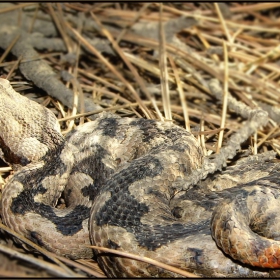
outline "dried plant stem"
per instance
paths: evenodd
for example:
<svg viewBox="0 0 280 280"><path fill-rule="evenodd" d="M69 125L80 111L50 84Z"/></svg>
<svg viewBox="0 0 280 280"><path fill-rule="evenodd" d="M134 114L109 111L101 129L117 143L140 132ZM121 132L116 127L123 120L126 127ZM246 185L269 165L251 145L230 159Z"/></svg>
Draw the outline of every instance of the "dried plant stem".
<svg viewBox="0 0 280 280"><path fill-rule="evenodd" d="M10 51L11 51L12 48L18 40L20 36L20 34L17 34L14 39L13 39L9 45L5 50L0 59L0 63L2 63L2 62Z"/></svg>
<svg viewBox="0 0 280 280"><path fill-rule="evenodd" d="M132 20L130 24L129 24L124 28L123 29L117 38L116 41L117 45L120 42L123 36L133 24L137 22L146 9L150 6L151 3L145 3L136 15L134 19Z"/></svg>
<svg viewBox="0 0 280 280"><path fill-rule="evenodd" d="M15 69L17 69L20 62L22 58L22 55L21 55L16 62L12 67L11 69L6 77L7 80L9 80L11 76Z"/></svg>
<svg viewBox="0 0 280 280"><path fill-rule="evenodd" d="M232 39L230 35L229 31L227 27L224 19L219 7L218 3L214 3L214 5L216 9L219 19L221 23L221 25L226 35L228 42L232 43Z"/></svg>
<svg viewBox="0 0 280 280"><path fill-rule="evenodd" d="M114 254L137 260L155 265L156 266L163 268L170 271L186 277L197 278L199 278L200 277L192 273L177 268L160 262L147 257L143 257L138 255L133 254L112 249L110 249L103 247L93 246L89 246L89 247L94 249L103 251Z"/></svg>
<svg viewBox="0 0 280 280"><path fill-rule="evenodd" d="M160 10L159 17L160 15L159 22L159 57L160 55L159 62L159 66L161 83L162 97L164 111L165 117L168 120L172 120L172 117L170 105L170 96L169 89L168 76L167 62L166 47L165 34L162 19L162 8L163 4L161 2L160 6Z"/></svg>
<svg viewBox="0 0 280 280"><path fill-rule="evenodd" d="M59 277L74 277L72 276L80 277L84 277L83 275L72 273L68 273L60 267L58 266L31 256L29 256L26 254L21 253L17 251L7 247L0 244L0 251L10 255L10 256L21 259L25 261L33 264L49 272L51 275Z"/></svg>
<svg viewBox="0 0 280 280"><path fill-rule="evenodd" d="M89 268L84 265L77 262L79 260L73 261L65 257L61 256L60 256L53 254L54 257L67 264L77 268L89 274L99 278L106 278L106 276L105 275L93 270Z"/></svg>
<svg viewBox="0 0 280 280"><path fill-rule="evenodd" d="M9 7L0 9L0 14L2 13L6 13L6 12L14 10L21 9L25 7L35 5L37 6L39 4L33 3L21 3L23 4L19 4L13 7Z"/></svg>
<svg viewBox="0 0 280 280"><path fill-rule="evenodd" d="M53 256L53 254L52 254L26 238L23 236L17 233L11 229L0 223L0 229L1 229L12 235L33 248L47 257L61 267L67 274L73 276L74 278L76 274L74 273L66 266Z"/></svg>
<svg viewBox="0 0 280 280"><path fill-rule="evenodd" d="M225 126L226 115L227 111L228 97L228 62L227 47L224 41L223 45L224 51L224 85L223 102L222 115L220 128L223 129ZM219 153L219 151L222 145L223 136L224 134L224 130L221 130L219 134L217 146L216 153Z"/></svg>
<svg viewBox="0 0 280 280"><path fill-rule="evenodd" d="M96 114L107 111L113 111L125 108L133 107L138 106L140 105L137 103L129 103L124 105L114 106L107 108L102 109L93 111L80 114L76 114L75 116L71 116L59 119L58 120L59 122L69 120L86 116L88 116ZM144 102L147 104L151 104L151 102L149 100L148 102Z"/></svg>
<svg viewBox="0 0 280 280"><path fill-rule="evenodd" d="M60 17L58 17L53 8L51 3L47 3L47 5L49 9L55 23L60 33L67 48L68 52L71 52L72 50L72 48L69 42L69 38L66 34L63 28L62 27L60 20Z"/></svg>
<svg viewBox="0 0 280 280"><path fill-rule="evenodd" d="M184 94L182 85L178 72L176 65L172 57L173 56L168 56L170 63L173 69L174 76L177 84L177 89L179 93L180 101L182 106L185 123L185 127L187 131L190 131L190 125L188 109Z"/></svg>

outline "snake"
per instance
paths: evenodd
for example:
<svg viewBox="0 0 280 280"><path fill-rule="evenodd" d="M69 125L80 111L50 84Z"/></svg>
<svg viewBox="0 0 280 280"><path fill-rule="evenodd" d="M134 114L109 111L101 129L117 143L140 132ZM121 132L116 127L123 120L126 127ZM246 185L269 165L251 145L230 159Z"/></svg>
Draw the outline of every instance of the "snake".
<svg viewBox="0 0 280 280"><path fill-rule="evenodd" d="M121 117L108 111L97 114L94 120L77 126L64 136L61 132L56 115L49 109L15 91L8 80L0 78L0 157L13 168L14 173L8 179L2 193L1 206L3 223L9 227L47 250L71 259L94 258L108 277L180 277L180 275L152 264L90 248L90 244L153 259L200 276L215 277L279 277L280 257L280 196L278 175L280 167L278 162L262 162L229 166L226 170L204 180L188 190L184 189L184 183L193 172L202 166L204 159L203 152L197 139L185 129L169 121L164 122L151 119Z"/></svg>

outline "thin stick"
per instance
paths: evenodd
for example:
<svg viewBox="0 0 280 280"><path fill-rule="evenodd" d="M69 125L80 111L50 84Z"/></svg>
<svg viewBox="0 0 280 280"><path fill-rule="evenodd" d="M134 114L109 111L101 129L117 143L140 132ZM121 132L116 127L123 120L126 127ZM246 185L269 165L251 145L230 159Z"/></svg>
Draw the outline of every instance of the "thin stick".
<svg viewBox="0 0 280 280"><path fill-rule="evenodd" d="M12 168L10 167L1 167L0 169L0 173L3 173L12 171Z"/></svg>
<svg viewBox="0 0 280 280"><path fill-rule="evenodd" d="M168 120L172 120L172 117L170 105L170 96L168 80L168 75L166 50L165 45L166 47L165 35L162 20L162 8L163 4L161 2L160 6L160 10L159 29L160 27L159 34L159 56L160 54L159 63L160 75L161 85L162 97L164 112L165 118Z"/></svg>
<svg viewBox="0 0 280 280"><path fill-rule="evenodd" d="M99 278L106 278L106 276L105 275L98 272L88 267L81 263L77 262L79 260L73 261L65 257L61 256L60 256L53 254L55 258L56 258L67 264L77 268L89 274Z"/></svg>
<svg viewBox="0 0 280 280"><path fill-rule="evenodd" d="M14 6L0 9L0 14L3 13L9 12L17 9L21 9L28 6L34 5L38 6L38 3L22 3L24 4L19 4Z"/></svg>
<svg viewBox="0 0 280 280"><path fill-rule="evenodd" d="M202 118L200 122L200 133L201 131L200 138L200 143L203 150L204 156L207 156L207 151L205 142L205 138L204 131L205 133L204 126L204 118Z"/></svg>
<svg viewBox="0 0 280 280"><path fill-rule="evenodd" d="M29 33L31 34L33 30L34 25L38 14L39 8L39 4L37 7L36 5L36 9L33 16L32 21L29 27L28 32Z"/></svg>
<svg viewBox="0 0 280 280"><path fill-rule="evenodd" d="M85 116L87 116L100 113L106 111L118 110L120 109L132 107L139 106L139 104L137 103L129 103L131 104L126 104L117 106L113 106L108 108L105 108L89 112L78 114L74 115L76 116L71 116L59 119L58 120L59 122L73 119ZM147 104L151 104L151 102L149 100L148 102L144 102Z"/></svg>
<svg viewBox="0 0 280 280"><path fill-rule="evenodd" d="M175 273L179 274L183 276L195 278L200 278L198 275L191 273L175 267L157 261L147 257L144 257L137 255L125 252L117 251L119 250L110 249L103 247L93 246L89 246L89 247L94 249L99 250L126 257L144 262L160 267Z"/></svg>
<svg viewBox="0 0 280 280"><path fill-rule="evenodd" d="M117 45L122 39L123 35L125 35L128 30L132 25L136 23L143 13L148 7L151 3L145 3L141 8L137 14L136 15L134 19L128 24L125 27L118 36L116 40Z"/></svg>
<svg viewBox="0 0 280 280"><path fill-rule="evenodd" d="M253 136L253 155L256 155L257 153L257 133L255 132Z"/></svg>
<svg viewBox="0 0 280 280"><path fill-rule="evenodd" d="M47 257L58 265L62 268L68 273L73 276L75 276L75 273L71 271L71 270L52 255L51 253L40 247L36 244L29 240L23 236L17 233L11 229L0 223L0 228L5 231L14 236L20 240L27 244L38 251L39 252Z"/></svg>
<svg viewBox="0 0 280 280"><path fill-rule="evenodd" d="M13 40L10 44L6 49L2 55L0 59L0 63L2 63L2 62L10 51L15 44L18 40L20 36L20 34L18 34Z"/></svg>
<svg viewBox="0 0 280 280"><path fill-rule="evenodd" d="M222 115L220 128L223 129L225 126L225 122L227 110L228 96L228 60L227 47L224 41L223 40L224 56L224 85L223 104ZM219 134L219 136L217 146L216 153L219 153L219 151L222 146L222 142L223 138L224 130L221 130Z"/></svg>
<svg viewBox="0 0 280 280"><path fill-rule="evenodd" d="M1 251L8 254L13 257L22 259L23 260L33 264L47 271L51 274L58 277L73 277L74 275L77 277L86 277L80 274L70 273L71 274L68 273L60 267L56 265L50 263L33 257L26 254L21 253L17 251L7 247L0 244L0 251Z"/></svg>
<svg viewBox="0 0 280 280"><path fill-rule="evenodd" d="M232 39L229 32L224 19L219 7L218 3L214 3L214 5L216 9L220 22L224 31L229 42L232 43Z"/></svg>
<svg viewBox="0 0 280 280"><path fill-rule="evenodd" d="M53 19L60 33L67 48L68 52L71 52L72 50L71 45L69 41L69 37L67 35L66 37L66 32L64 30L61 25L61 23L59 19L61 17L57 17L56 13L54 11L52 5L54 4L50 3L47 3L47 5L49 9Z"/></svg>
<svg viewBox="0 0 280 280"><path fill-rule="evenodd" d="M9 80L12 74L17 67L18 69L18 66L22 58L22 55L21 55L16 62L12 67L7 76L6 77L7 80Z"/></svg>
<svg viewBox="0 0 280 280"><path fill-rule="evenodd" d="M190 124L188 111L187 102L186 102L182 86L181 80L178 73L178 70L172 56L169 55L168 57L171 65L173 69L174 76L177 84L177 88L179 93L180 101L182 106L185 123L185 127L187 131L190 131Z"/></svg>
<svg viewBox="0 0 280 280"><path fill-rule="evenodd" d="M278 125L272 129L268 134L264 135L264 136L261 141L259 141L258 145L257 143L257 148L261 146L267 139L268 141L268 139L273 133L279 129L279 126Z"/></svg>

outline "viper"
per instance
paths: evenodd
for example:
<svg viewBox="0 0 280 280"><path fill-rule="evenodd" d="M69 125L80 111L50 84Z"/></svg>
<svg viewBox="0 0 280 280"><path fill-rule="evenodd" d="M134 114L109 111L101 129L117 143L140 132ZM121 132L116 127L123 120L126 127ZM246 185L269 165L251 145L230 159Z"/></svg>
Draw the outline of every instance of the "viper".
<svg viewBox="0 0 280 280"><path fill-rule="evenodd" d="M179 275L146 263L90 249L90 244L145 256L193 273L199 276L218 277L264 277L277 276L280 265L280 217L279 213L280 197L278 176L280 165L274 162L245 164L241 163L228 168L216 178L209 178L185 191L184 183L190 175L202 165L204 158L199 144L195 137L184 129L172 123L138 118L122 118L112 113L100 113L95 120L78 126L64 137L61 132L55 115L48 109L15 92L7 80L0 78L0 157L11 166L15 172L8 181L2 193L2 219L5 224L51 252L74 259L95 257L108 277L178 277ZM58 201L64 198L66 208L57 207Z"/></svg>

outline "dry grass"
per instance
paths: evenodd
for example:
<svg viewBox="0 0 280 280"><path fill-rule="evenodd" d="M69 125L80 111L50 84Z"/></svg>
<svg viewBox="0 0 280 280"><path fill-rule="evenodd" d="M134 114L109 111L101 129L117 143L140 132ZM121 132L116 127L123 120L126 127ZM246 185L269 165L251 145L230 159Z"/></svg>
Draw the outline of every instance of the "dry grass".
<svg viewBox="0 0 280 280"><path fill-rule="evenodd" d="M19 63L24 62L9 55L9 51L18 38L12 42L10 48L1 51L0 64L1 73L9 78L16 90L25 93L53 110L57 114L64 134L76 126L90 120L89 116L105 110L124 116L133 116L172 121L192 132L199 139L206 155L218 152L220 147L225 144L229 136L241 126L243 119L227 107L227 97L229 93L253 109L262 102L268 105L268 109L279 113L279 104L280 92L278 84L280 72L279 23L280 3L239 3L221 4L207 3L195 4L190 2L182 3L101 3L92 4L75 2L34 5L34 23L40 10L49 13L59 33L58 37L64 41L67 51L73 54L76 59L74 63L63 62L58 51L40 51L39 59L45 59L56 72L65 71L73 76L65 85L74 90L75 96L72 110L50 97L33 95L34 88L31 82L27 82L17 69ZM9 251L0 247L2 262L0 266L0 277L23 277L74 276L105 276L92 260L70 261L43 251L44 258L24 251L3 234L9 240L1 243L8 243ZM268 125L243 144L241 153L249 151L257 153L273 149L280 156L280 132L277 122L271 119ZM214 78L220 81L224 94L221 102L214 97L208 87L209 80ZM114 52L106 54L89 42L88 38L100 38L107 39ZM78 100L82 101L86 97L91 97L94 103L105 109L86 112L78 106ZM98 31L78 22L77 12L83 13L88 20L94 22ZM190 21L180 28L175 26L180 24L179 16L190 17ZM41 266L31 265L31 258L40 259ZM22 3L12 9L23 9L32 5ZM10 170L3 167L0 171L5 178ZM72 15L77 19L74 24L67 15ZM176 22L171 24L164 30L164 23ZM50 262L50 258L55 258L55 264ZM0 13L4 13L7 9L2 9ZM0 223L3 231L7 231ZM3 179L0 184L5 184ZM72 268L67 268L63 263ZM85 48L87 52L81 50Z"/></svg>

